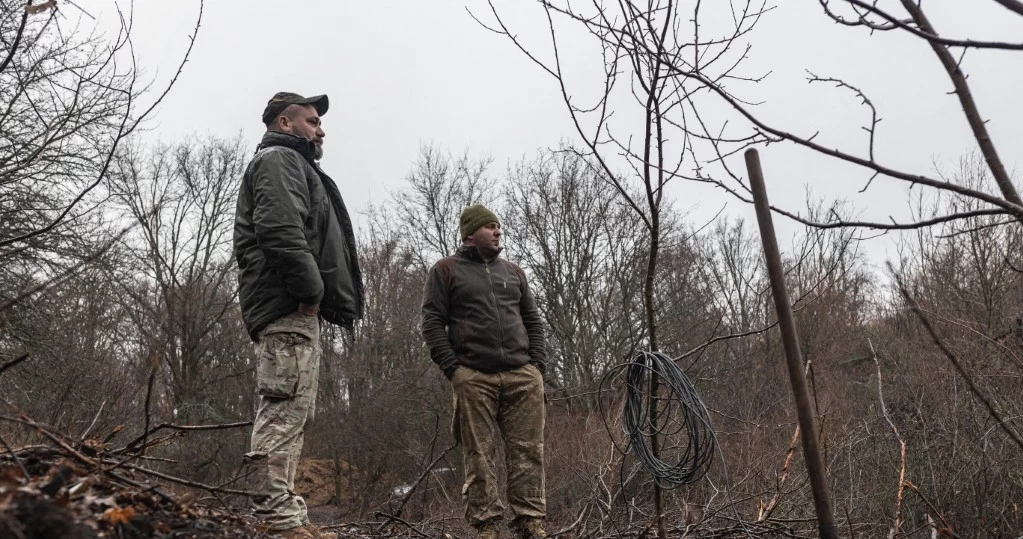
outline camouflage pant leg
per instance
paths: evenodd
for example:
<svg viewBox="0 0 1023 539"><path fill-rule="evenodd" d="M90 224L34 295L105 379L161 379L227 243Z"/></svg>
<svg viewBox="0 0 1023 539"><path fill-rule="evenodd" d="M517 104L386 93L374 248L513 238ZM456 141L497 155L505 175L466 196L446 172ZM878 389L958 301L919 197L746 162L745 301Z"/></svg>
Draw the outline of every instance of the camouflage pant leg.
<svg viewBox="0 0 1023 539"><path fill-rule="evenodd" d="M521 368L501 374L503 385L499 421L504 440L507 474L507 497L514 518L526 517L544 519L546 515L544 460L545 405L542 374L531 364Z"/></svg>
<svg viewBox="0 0 1023 539"><path fill-rule="evenodd" d="M455 438L462 444L465 470L465 481L462 491L466 521L471 525L476 526L490 519L503 517L504 506L499 497L495 455L496 449L495 442L500 386L498 376L484 373L465 367L458 367L451 379L455 402L454 421Z"/></svg>
<svg viewBox="0 0 1023 539"><path fill-rule="evenodd" d="M302 498L294 493L294 481L303 443L305 424L314 416L320 358L318 317L293 313L274 321L261 333L257 347L257 383L258 405L251 438L251 451L245 455L245 464L250 477L250 489L261 494L253 500L256 515L269 524L271 530L281 530L299 526L308 521L306 505Z"/></svg>
<svg viewBox="0 0 1023 539"><path fill-rule="evenodd" d="M495 460L498 433L503 434L508 476L508 498L514 517L542 518L546 515L543 462L543 436L545 417L542 376L535 367L528 365L516 370L489 375L460 366L451 380L455 397L455 424L457 437L463 448L466 475L463 496L466 506L465 518L472 526L493 518L503 516L504 506L499 497Z"/></svg>

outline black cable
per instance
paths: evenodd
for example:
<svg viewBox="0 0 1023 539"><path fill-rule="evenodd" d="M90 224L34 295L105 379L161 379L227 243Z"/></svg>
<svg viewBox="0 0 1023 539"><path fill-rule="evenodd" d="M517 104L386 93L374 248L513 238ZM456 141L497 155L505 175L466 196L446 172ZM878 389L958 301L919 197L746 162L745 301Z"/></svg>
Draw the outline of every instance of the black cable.
<svg viewBox="0 0 1023 539"><path fill-rule="evenodd" d="M622 427L628 442L628 448L617 447L623 454L631 451L662 487L674 488L696 482L706 474L713 460L717 444L707 409L690 380L671 358L660 352L640 351L628 362L614 367L604 375L600 383L600 393L604 392L605 386L624 373L625 399L622 408ZM600 405L605 425L609 424L607 411L601 398ZM651 391L651 382L656 374L658 381L657 391ZM655 436L658 450L655 457L653 446ZM656 412L651 415L651 403L656 405Z"/></svg>

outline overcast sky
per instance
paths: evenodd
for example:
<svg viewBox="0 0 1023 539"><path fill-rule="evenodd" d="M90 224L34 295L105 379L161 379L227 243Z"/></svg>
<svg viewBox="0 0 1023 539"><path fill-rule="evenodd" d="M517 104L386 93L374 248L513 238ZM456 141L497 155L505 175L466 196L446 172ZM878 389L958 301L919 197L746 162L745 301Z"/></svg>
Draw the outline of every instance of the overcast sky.
<svg viewBox="0 0 1023 539"><path fill-rule="evenodd" d="M170 143L192 134L241 135L254 146L265 129L258 118L269 96L278 90L330 95L331 107L323 122L327 134L323 164L355 212L387 199L387 191L399 188L423 144L495 158L494 173L502 175L507 165L562 140L579 140L554 82L503 37L485 30L468 15L466 8L490 20L488 3L476 0L312 1L285 2L260 0L208 0L193 55L179 83L161 107L148 135ZM896 32L877 35L831 23L814 1L787 1L766 15L752 33L748 72L772 72L764 83L743 90L747 98L765 102L757 108L768 118L806 136L820 130L820 141L864 153L866 112L852 95L826 86L806 84L806 70L855 83L871 97L883 120L879 133L879 160L906 170L933 175L936 164L950 169L975 146L948 79L930 48L923 42ZM857 194L870 175L785 146L773 146L761 152L772 201L799 210L809 186L818 197L849 199L861 217L877 219L906 216L906 187L890 180L877 182L865 194ZM1020 169L1023 143L1023 108L1018 105L1023 83L1023 53L972 51L964 59L972 89L1008 169ZM186 47L198 9L198 1L135 1L135 45L140 62L157 82L166 81ZM923 4L938 30L949 36L1021 41L1023 20L988 0L930 0ZM566 21L562 27L563 60L576 82L573 93L583 99L599 92L599 48ZM545 59L551 58L546 16L535 3L525 0L495 1L514 29ZM728 214L752 216L752 210L717 191L681 181L673 186L669 195L696 219L709 217L726 204ZM105 25L114 21L111 0L80 3ZM641 128L623 114L616 131L639 133ZM886 246L871 247L873 257L882 257ZM742 171L741 155L731 165Z"/></svg>

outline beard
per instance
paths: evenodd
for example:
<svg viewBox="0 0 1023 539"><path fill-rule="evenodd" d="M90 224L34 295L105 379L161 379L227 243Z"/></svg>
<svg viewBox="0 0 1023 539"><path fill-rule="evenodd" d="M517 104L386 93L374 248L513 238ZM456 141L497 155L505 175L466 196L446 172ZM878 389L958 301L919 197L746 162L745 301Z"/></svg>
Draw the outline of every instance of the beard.
<svg viewBox="0 0 1023 539"><path fill-rule="evenodd" d="M323 152L322 143L314 143L314 159L317 160L321 160L323 156Z"/></svg>

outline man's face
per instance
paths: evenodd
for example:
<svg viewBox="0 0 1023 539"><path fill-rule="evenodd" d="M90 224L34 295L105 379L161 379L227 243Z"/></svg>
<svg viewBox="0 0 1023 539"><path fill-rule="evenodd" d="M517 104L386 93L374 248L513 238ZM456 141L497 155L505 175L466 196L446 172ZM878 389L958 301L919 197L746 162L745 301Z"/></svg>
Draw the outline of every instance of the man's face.
<svg viewBox="0 0 1023 539"><path fill-rule="evenodd" d="M501 225L495 221L487 224L476 230L470 237L471 243L484 254L490 256L498 254L502 248L500 243L502 235Z"/></svg>
<svg viewBox="0 0 1023 539"><path fill-rule="evenodd" d="M289 114L281 116L281 130L286 133L292 134L312 141L315 145L315 159L321 159L323 154L322 145L325 134L322 128L320 118L314 106L310 105L292 105Z"/></svg>

